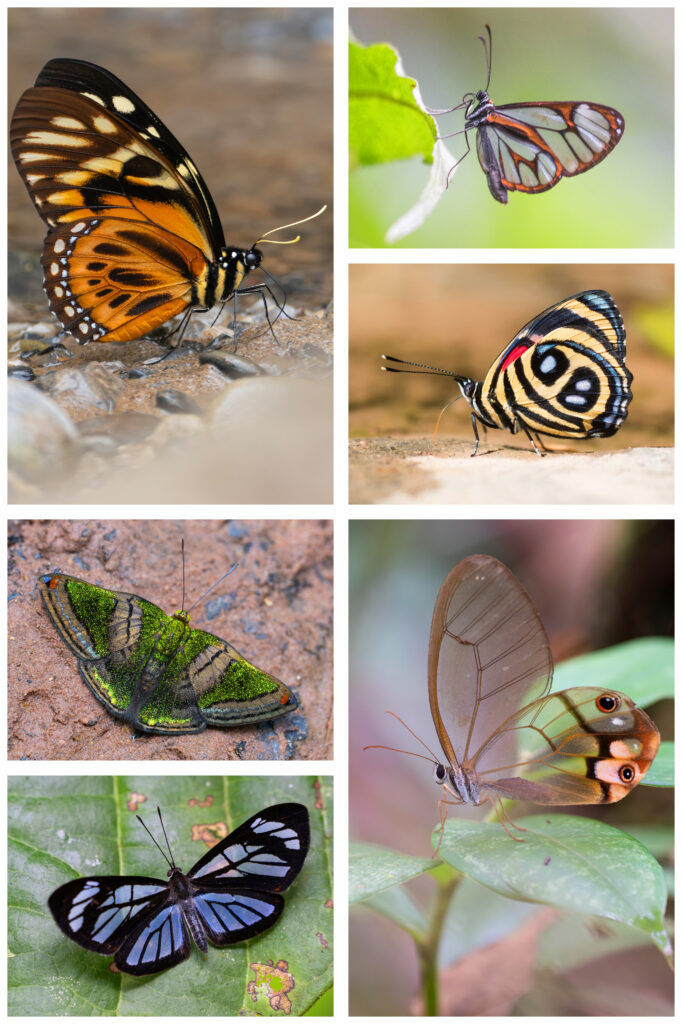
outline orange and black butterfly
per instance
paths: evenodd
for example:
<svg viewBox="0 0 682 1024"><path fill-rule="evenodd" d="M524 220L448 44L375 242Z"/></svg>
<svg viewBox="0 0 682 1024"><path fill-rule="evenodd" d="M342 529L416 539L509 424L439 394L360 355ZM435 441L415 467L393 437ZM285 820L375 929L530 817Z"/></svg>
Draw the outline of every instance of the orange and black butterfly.
<svg viewBox="0 0 682 1024"><path fill-rule="evenodd" d="M66 330L79 341L121 342L138 338L178 314L208 308L245 292L271 293L266 283L247 287L242 284L249 273L262 266L261 239L248 249L226 246L221 224L210 192L188 153L146 104L112 73L90 62L56 58L45 65L32 88L23 93L13 114L10 137L14 161L40 216L49 226L41 261L50 308Z"/></svg>
<svg viewBox="0 0 682 1024"><path fill-rule="evenodd" d="M401 366L382 366L385 371L434 374L453 378L470 407L475 446L472 455L476 455L479 444L477 421L487 428L505 429L515 434L522 429L538 455L544 454L537 448L533 434L542 446L540 435L574 439L612 436L625 421L631 396L632 375L625 365L626 337L622 317L611 294L600 290L591 290L569 297L538 314L521 329L493 363L482 382L453 372L388 356L381 358Z"/></svg>
<svg viewBox="0 0 682 1024"><path fill-rule="evenodd" d="M486 25L490 45L479 35L486 52L487 80L485 89L465 94L461 104L446 110L428 109L430 114L441 115L465 107L465 134L468 148L449 171L448 180L456 167L470 151L468 131L477 129L476 142L478 157L492 195L498 201L507 205L509 191L532 193L543 192L555 186L561 178L580 174L594 166L606 157L621 139L625 126L624 116L611 107L585 101L525 102L495 106L488 96L491 70L491 29ZM455 132L440 138L448 138L462 132Z"/></svg>

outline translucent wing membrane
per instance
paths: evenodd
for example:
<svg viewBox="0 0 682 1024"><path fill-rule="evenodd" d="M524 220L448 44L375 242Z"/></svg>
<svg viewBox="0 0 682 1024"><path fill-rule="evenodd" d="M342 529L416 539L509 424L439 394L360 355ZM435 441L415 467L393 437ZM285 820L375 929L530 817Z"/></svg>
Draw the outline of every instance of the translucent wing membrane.
<svg viewBox="0 0 682 1024"><path fill-rule="evenodd" d="M513 575L500 563L486 556L476 556L465 559L453 568L442 585L434 609L429 647L428 681L431 710L441 744L450 763L473 763L485 747L490 737L518 707L545 695L551 685L552 662L548 639L535 606Z"/></svg>
<svg viewBox="0 0 682 1024"><path fill-rule="evenodd" d="M659 749L659 732L651 719L624 694L590 685L550 694L552 661L547 637L534 604L511 572L493 557L475 554L456 565L443 583L434 609L429 650L429 695L433 718L448 764L436 767L436 778L458 800L477 804L506 797L542 804L593 804L620 800L641 780Z"/></svg>

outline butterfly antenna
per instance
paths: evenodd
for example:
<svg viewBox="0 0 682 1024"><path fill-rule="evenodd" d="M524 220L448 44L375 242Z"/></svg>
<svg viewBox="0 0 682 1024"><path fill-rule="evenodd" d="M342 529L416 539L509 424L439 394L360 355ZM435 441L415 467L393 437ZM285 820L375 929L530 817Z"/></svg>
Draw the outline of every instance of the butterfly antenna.
<svg viewBox="0 0 682 1024"><path fill-rule="evenodd" d="M157 810L168 849L170 856L170 860L147 826L142 818L138 815L135 816L142 825L168 864L171 869L175 869L175 864L173 860L172 854L161 815L160 809L157 805Z"/></svg>
<svg viewBox="0 0 682 1024"><path fill-rule="evenodd" d="M184 534L181 539L181 551L182 573L182 603L181 607L184 612L185 596L185 557L184 538Z"/></svg>
<svg viewBox="0 0 682 1024"><path fill-rule="evenodd" d="M486 56L487 72L487 79L485 89L486 93L488 90L491 76L492 42L491 31L490 27L487 23L485 26L488 34L488 43L486 43L485 37L482 35L477 36L482 42Z"/></svg>
<svg viewBox="0 0 682 1024"><path fill-rule="evenodd" d="M212 592L218 585L238 567L239 563L234 563L230 570L213 585L209 589L205 594L196 601L194 603L187 611L188 614Z"/></svg>
<svg viewBox="0 0 682 1024"><path fill-rule="evenodd" d="M388 355L381 355L383 360L401 364L402 366L415 367L419 369L401 369L391 366L381 366L382 371L387 372L424 373L447 376L455 380L459 379L458 375L453 372L438 368L425 364L409 361Z"/></svg>
<svg viewBox="0 0 682 1024"><path fill-rule="evenodd" d="M253 245L257 246L264 242L268 242L271 244L294 244L300 240L300 235L290 240L271 240L268 236L279 231L294 227L307 222L321 215L327 208L326 203L316 213L298 221L294 222L278 227L267 232L258 240Z"/></svg>
<svg viewBox="0 0 682 1024"><path fill-rule="evenodd" d="M394 712L387 710L387 713L397 719L408 731L430 754L428 758L424 755L402 750L398 748L387 747L382 745L370 745L363 748L363 750L370 749L386 749L408 754L411 756L416 756L431 761L436 764L441 764L440 760L420 737Z"/></svg>

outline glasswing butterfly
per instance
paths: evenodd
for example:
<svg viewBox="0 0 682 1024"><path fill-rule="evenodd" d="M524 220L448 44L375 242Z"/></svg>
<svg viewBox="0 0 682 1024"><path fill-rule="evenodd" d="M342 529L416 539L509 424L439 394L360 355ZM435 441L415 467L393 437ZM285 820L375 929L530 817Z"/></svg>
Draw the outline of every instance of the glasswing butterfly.
<svg viewBox="0 0 682 1024"><path fill-rule="evenodd" d="M625 125L624 117L612 107L585 101L525 102L495 106L488 95L491 72L491 30L487 24L488 44L483 36L479 36L486 53L487 79L485 88L475 93L466 93L458 106L442 110L427 108L432 115L441 115L465 108L465 133L467 149L448 172L448 180L457 166L470 151L468 131L476 129L477 154L492 196L500 203L508 204L508 191L535 193L546 191L556 185L562 177L574 176L590 169L606 157L621 139ZM440 138L449 138L462 132L454 132Z"/></svg>
<svg viewBox="0 0 682 1024"><path fill-rule="evenodd" d="M537 448L533 435L544 449L540 435L575 439L612 436L624 422L632 395L630 387L633 377L625 365L626 339L622 318L613 298L605 291L593 290L579 293L553 305L536 316L520 330L491 366L483 382L446 370L385 355L381 358L401 366L382 366L382 371L433 374L452 378L471 407L471 418L475 441L473 456L479 448L478 420L485 428L505 429L514 434L523 429L537 455L545 454Z"/></svg>
<svg viewBox="0 0 682 1024"><path fill-rule="evenodd" d="M158 814L171 859L151 836L169 866L168 881L136 875L80 877L57 888L48 898L48 906L57 925L67 936L84 948L105 955L114 954L114 963L121 972L143 976L171 967L189 958L192 938L201 951L207 953L209 941L218 948L253 938L276 924L285 906L281 893L291 886L303 866L311 842L308 809L299 803L282 803L266 808L248 819L201 857L186 874L175 865L159 809ZM138 814L138 820L150 832Z"/></svg>
<svg viewBox="0 0 682 1024"><path fill-rule="evenodd" d="M33 87L24 92L16 106L9 131L14 161L38 212L49 227L41 260L49 306L64 328L79 341L121 342L137 338L184 312L180 338L193 309L208 309L237 295L260 293L271 328L265 293L283 310L266 283L244 286L245 278L257 268L273 281L262 266L261 243L288 244L299 239L274 243L268 232L248 249L226 246L221 224L212 196L190 156L163 123L135 93L111 72L86 61L54 58L43 67Z"/></svg>
<svg viewBox="0 0 682 1024"><path fill-rule="evenodd" d="M431 755L415 754L433 762L433 778L442 789L440 804L442 838L447 804L492 804L504 826L503 798L549 806L612 803L623 799L644 777L659 750L660 732L648 715L623 693L593 684L552 691L553 660L549 641L535 603L512 572L495 558L477 553L457 563L443 581L434 606L428 652L428 691L431 714L444 757L436 755L406 726ZM407 753L396 748L373 745L364 749L387 749Z"/></svg>

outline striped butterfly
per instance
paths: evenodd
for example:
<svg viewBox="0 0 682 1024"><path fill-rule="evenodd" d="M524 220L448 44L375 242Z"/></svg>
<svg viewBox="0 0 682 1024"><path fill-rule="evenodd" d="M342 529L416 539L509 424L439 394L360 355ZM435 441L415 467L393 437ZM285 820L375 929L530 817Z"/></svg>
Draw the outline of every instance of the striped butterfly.
<svg viewBox="0 0 682 1024"><path fill-rule="evenodd" d="M470 151L468 131L476 129L477 154L492 196L502 204L508 204L508 191L535 193L546 191L556 185L562 177L570 177L584 172L603 160L621 139L625 125L624 117L611 107L584 101L526 102L495 106L488 95L491 71L491 30L486 24L489 41L487 46L484 36L479 36L486 52L487 78L485 89L465 94L461 104L445 110L429 109L429 113L440 116L465 107L465 135L468 148L449 171L448 180L457 166ZM455 132L440 138L449 138L462 132Z"/></svg>
<svg viewBox="0 0 682 1024"><path fill-rule="evenodd" d="M522 328L494 362L482 383L450 371L385 355L381 358L402 366L381 366L385 371L433 374L452 377L470 406L475 445L472 455L476 455L479 444L477 420L486 428L507 429L513 434L523 429L537 455L545 454L537 448L533 435L544 449L540 435L579 439L612 436L625 421L631 396L632 375L625 365L626 345L622 317L611 295L605 291L589 290L570 297L546 309ZM403 369L404 365L420 369Z"/></svg>
<svg viewBox="0 0 682 1024"><path fill-rule="evenodd" d="M50 308L64 327L82 344L92 341L121 342L137 338L184 312L181 336L192 309L208 309L237 295L259 292L271 327L264 293L275 299L267 284L243 285L251 271L262 268L263 255L257 245L269 241L268 232L248 249L226 246L222 228L212 196L190 156L149 107L111 72L86 61L58 58L45 64L33 87L22 94L12 117L10 136L14 161L40 216L49 226L41 261Z"/></svg>
<svg viewBox="0 0 682 1024"><path fill-rule="evenodd" d="M311 842L307 807L297 803L283 803L265 809L250 817L197 861L187 874L175 865L159 810L158 814L171 859L151 836L169 866L168 881L136 875L80 877L55 889L47 903L56 923L66 936L87 950L113 956L117 968L126 974L147 975L174 966L190 957L191 938L202 952L207 953L209 941L218 948L253 938L276 924L285 906L281 893L290 886L302 868ZM150 832L138 814L138 820Z"/></svg>
<svg viewBox="0 0 682 1024"><path fill-rule="evenodd" d="M433 611L428 658L428 688L430 709L445 761L429 751L435 780L441 787L441 840L447 804L492 804L504 819L501 799L521 800L540 805L585 805L616 802L624 798L644 777L660 746L659 730L647 714L623 693L593 685L551 692L553 664L549 641L534 602L511 571L494 557L477 553L456 564L441 585Z"/></svg>

